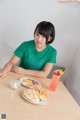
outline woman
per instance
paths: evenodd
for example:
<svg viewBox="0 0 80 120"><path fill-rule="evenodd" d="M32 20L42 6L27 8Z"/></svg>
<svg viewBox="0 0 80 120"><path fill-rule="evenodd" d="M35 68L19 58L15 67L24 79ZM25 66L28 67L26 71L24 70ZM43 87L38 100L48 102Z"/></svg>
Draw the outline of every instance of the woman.
<svg viewBox="0 0 80 120"><path fill-rule="evenodd" d="M0 73L0 79L6 76L7 72L12 71L18 74L28 75L32 76L41 77L45 77L43 78L47 77L50 72L52 68L54 63L56 63L56 57L57 53L56 49L49 45L49 44L53 42L55 37L55 29L53 24L49 22L45 21L43 21L39 23L36 27L34 33L34 40L26 41L21 44L14 52L14 54L13 56L10 60L3 68Z"/></svg>

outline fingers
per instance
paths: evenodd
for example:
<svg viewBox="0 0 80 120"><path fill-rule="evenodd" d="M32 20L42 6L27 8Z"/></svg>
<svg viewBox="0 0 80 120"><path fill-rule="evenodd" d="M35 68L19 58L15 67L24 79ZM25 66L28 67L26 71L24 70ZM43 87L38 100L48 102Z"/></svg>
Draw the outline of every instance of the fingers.
<svg viewBox="0 0 80 120"><path fill-rule="evenodd" d="M16 66L12 67L11 71L18 74L24 74L24 69L20 67Z"/></svg>
<svg viewBox="0 0 80 120"><path fill-rule="evenodd" d="M3 73L0 73L0 77L4 76L3 75Z"/></svg>
<svg viewBox="0 0 80 120"><path fill-rule="evenodd" d="M6 77L6 73L0 73L0 79L2 79Z"/></svg>
<svg viewBox="0 0 80 120"><path fill-rule="evenodd" d="M15 68L16 67L12 67L11 71L14 72Z"/></svg>
<svg viewBox="0 0 80 120"><path fill-rule="evenodd" d="M15 67L12 67L11 71L17 73L19 73L19 67L17 66L13 66Z"/></svg>

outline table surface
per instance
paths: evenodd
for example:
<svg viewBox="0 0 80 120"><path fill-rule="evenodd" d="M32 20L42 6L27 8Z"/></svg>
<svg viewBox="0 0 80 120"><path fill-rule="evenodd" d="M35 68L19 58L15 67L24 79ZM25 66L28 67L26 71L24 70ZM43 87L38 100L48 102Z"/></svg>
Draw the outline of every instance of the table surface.
<svg viewBox="0 0 80 120"><path fill-rule="evenodd" d="M43 86L47 91L48 99L48 104L44 105L38 105L32 104L26 101L22 96L22 91L27 88L21 85L17 90L14 90L10 88L10 81L14 79L18 79L25 76L21 75L15 74L11 72L9 72L5 78L1 80L0 81L0 114L6 114L7 120L24 120L22 119L29 120L53 120L51 119L58 120L80 120L80 108L68 91L61 81L59 81L56 89L55 92L49 90L48 87L50 83L51 80L46 78L45 79L41 78L29 77L32 78L33 78L39 81L40 81Z"/></svg>

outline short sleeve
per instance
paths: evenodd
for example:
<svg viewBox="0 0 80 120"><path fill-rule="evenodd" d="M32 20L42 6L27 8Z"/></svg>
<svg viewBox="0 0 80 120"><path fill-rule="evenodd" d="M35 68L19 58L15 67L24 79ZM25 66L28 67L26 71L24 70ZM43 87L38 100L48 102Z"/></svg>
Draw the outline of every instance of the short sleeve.
<svg viewBox="0 0 80 120"><path fill-rule="evenodd" d="M22 57L25 51L25 42L23 42L14 52L15 55L20 58Z"/></svg>
<svg viewBox="0 0 80 120"><path fill-rule="evenodd" d="M55 49L50 52L48 62L51 63L56 63L56 59L57 53L56 49Z"/></svg>

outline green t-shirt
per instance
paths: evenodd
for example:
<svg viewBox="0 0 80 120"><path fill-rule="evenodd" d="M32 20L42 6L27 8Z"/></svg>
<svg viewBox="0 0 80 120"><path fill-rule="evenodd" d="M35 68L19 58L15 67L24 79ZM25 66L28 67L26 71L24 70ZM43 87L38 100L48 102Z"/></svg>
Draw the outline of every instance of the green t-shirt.
<svg viewBox="0 0 80 120"><path fill-rule="evenodd" d="M40 51L40 52L36 50L35 45L35 44L34 40L30 40L32 41L26 41L21 44L14 52L15 55L21 59L19 66L25 68L25 69L38 70L42 70L44 67L46 63L56 63L56 57L57 53L56 48L55 50L52 46L48 45L46 47L43 51Z"/></svg>

